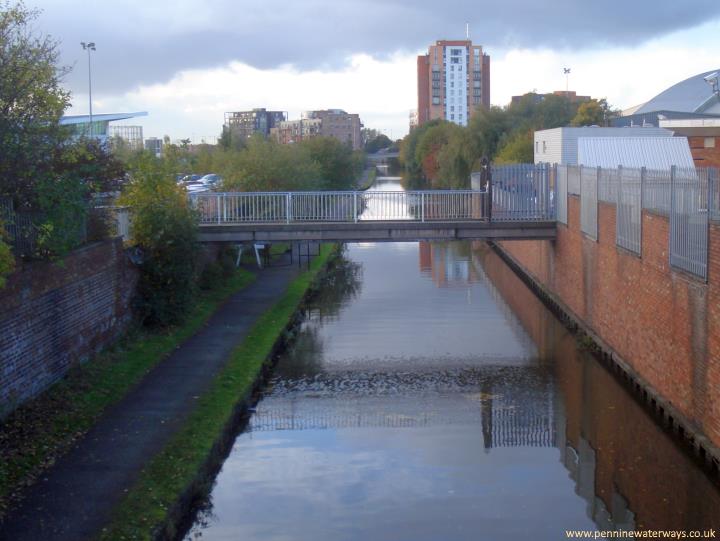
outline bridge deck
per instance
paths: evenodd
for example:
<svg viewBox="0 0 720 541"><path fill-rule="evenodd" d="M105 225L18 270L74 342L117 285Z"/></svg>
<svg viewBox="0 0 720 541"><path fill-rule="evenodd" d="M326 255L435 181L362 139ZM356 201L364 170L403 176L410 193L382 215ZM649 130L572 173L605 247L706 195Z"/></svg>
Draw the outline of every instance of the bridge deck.
<svg viewBox="0 0 720 541"><path fill-rule="evenodd" d="M363 221L355 223L330 222L278 223L206 224L201 226L199 238L201 242L235 242L334 241L357 242L443 240L469 240L552 239L556 238L556 221L491 221L439 221L427 222L407 221Z"/></svg>

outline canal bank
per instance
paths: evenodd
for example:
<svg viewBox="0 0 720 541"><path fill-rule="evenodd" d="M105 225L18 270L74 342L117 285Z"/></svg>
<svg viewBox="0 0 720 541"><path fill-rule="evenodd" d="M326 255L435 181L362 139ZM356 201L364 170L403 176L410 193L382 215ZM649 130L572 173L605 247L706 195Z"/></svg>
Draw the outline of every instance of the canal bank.
<svg viewBox="0 0 720 541"><path fill-rule="evenodd" d="M75 448L46 473L45 478L31 489L21 506L9 515L0 527L0 539L87 539L96 536L111 519L111 514L147 471L150 458L165 450L175 435L186 426L209 391L216 388L218 379L237 392L233 404L245 398L236 385L250 385L257 374L235 373L229 380L224 378L226 361L262 319L268 328L276 329L275 336L261 335L270 342L265 357L305 293L311 281L330 255L326 250L321 258L316 258L308 272L303 273L294 265L270 267L263 271L255 282L231 298L209 321L206 327L158 365L127 397L108 411L101 420L78 444ZM164 485L152 499L152 508L145 510L153 513L166 512L191 479L183 477L195 463L186 462L169 472L172 483ZM222 423L209 442L192 439L186 443L195 452L188 454L197 460L198 453L211 448L222 427ZM132 537L149 538L154 525L146 519L139 521L145 531ZM263 354L257 349L245 353Z"/></svg>
<svg viewBox="0 0 720 541"><path fill-rule="evenodd" d="M717 476L720 463L720 305L720 226L712 222L708 227L708 277L706 281L671 266L668 260L670 226L668 216L644 209L641 216L642 254L636 255L616 245L616 205L598 202L598 232L596 240L582 232L580 220L581 197L568 195L567 224L558 223L556 241L499 241L494 244L507 262L545 301L550 308L577 326L597 344L609 367L618 373L678 436L684 439Z"/></svg>

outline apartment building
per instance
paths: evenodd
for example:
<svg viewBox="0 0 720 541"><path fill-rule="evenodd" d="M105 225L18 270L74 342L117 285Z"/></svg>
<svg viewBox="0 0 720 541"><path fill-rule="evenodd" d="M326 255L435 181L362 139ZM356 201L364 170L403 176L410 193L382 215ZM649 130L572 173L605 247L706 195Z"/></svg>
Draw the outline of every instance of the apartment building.
<svg viewBox="0 0 720 541"><path fill-rule="evenodd" d="M432 119L444 119L464 126L479 106L490 108L490 58L479 45L473 45L472 40L439 40L429 47L428 54L417 56L418 98L417 120L418 126Z"/></svg>

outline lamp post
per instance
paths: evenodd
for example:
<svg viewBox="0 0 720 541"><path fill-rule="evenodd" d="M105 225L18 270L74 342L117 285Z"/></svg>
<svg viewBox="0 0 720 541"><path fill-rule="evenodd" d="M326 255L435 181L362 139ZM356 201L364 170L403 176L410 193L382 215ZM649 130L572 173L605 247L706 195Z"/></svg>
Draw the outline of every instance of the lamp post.
<svg viewBox="0 0 720 541"><path fill-rule="evenodd" d="M92 99L91 69L91 59L90 52L96 50L95 43L93 42L81 42L82 50L87 50L88 56L88 73L89 95L89 106L90 128L90 136L92 137L94 131L93 124Z"/></svg>
<svg viewBox="0 0 720 541"><path fill-rule="evenodd" d="M569 95L569 75L571 71L571 68L563 68L563 73L565 74L566 78L566 97L570 96Z"/></svg>

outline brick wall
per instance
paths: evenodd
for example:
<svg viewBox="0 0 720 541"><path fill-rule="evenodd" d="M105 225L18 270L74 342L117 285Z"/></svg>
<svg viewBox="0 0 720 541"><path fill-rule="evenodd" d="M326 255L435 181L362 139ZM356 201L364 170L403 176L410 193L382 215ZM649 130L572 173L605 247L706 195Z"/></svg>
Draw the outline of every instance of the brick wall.
<svg viewBox="0 0 720 541"><path fill-rule="evenodd" d="M688 140L691 152L694 162L697 167L720 167L720 137L694 137L690 136Z"/></svg>
<svg viewBox="0 0 720 541"><path fill-rule="evenodd" d="M710 226L708 284L681 272L670 268L668 250L669 221L666 217L643 211L642 259L615 246L615 207L601 202L598 211L598 243L588 238L580 232L580 200L572 195L568 199L568 226L559 224L557 241L504 241L497 244L538 282L627 362L637 374L687 418L694 429L709 437L714 444L720 446L720 362L720 226L714 224Z"/></svg>
<svg viewBox="0 0 720 541"><path fill-rule="evenodd" d="M59 264L46 262L29 263L9 278L6 288L0 291L0 413L7 412L23 401L36 395L63 376L68 369L110 343L124 331L131 320L130 305L137 277L137 273L125 254L120 238L90 245L72 253Z"/></svg>

